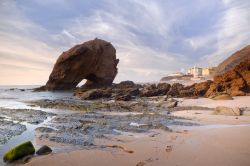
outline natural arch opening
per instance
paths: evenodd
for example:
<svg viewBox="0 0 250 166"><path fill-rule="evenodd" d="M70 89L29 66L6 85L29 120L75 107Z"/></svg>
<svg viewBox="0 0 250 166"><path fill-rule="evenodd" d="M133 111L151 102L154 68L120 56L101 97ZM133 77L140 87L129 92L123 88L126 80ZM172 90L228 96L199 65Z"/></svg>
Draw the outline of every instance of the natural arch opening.
<svg viewBox="0 0 250 166"><path fill-rule="evenodd" d="M87 81L87 79L84 79L78 83L76 87L80 87L84 85Z"/></svg>

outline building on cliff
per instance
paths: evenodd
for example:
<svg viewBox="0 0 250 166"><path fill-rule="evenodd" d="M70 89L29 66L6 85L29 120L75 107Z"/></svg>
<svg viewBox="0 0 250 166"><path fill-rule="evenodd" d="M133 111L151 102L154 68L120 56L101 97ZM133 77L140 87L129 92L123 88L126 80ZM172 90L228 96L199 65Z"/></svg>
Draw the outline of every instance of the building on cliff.
<svg viewBox="0 0 250 166"><path fill-rule="evenodd" d="M208 68L203 68L202 71L202 76L205 77L212 77L214 74L216 67L206 67Z"/></svg>
<svg viewBox="0 0 250 166"><path fill-rule="evenodd" d="M194 66L195 67L193 67L189 69L188 70L187 74L193 75L194 78L198 78L202 77L202 68Z"/></svg>
<svg viewBox="0 0 250 166"><path fill-rule="evenodd" d="M193 67L189 69L188 70L187 74L192 75L193 75L194 78L205 78L212 77L214 73L215 69L215 67L208 67L204 68L193 66L195 67Z"/></svg>

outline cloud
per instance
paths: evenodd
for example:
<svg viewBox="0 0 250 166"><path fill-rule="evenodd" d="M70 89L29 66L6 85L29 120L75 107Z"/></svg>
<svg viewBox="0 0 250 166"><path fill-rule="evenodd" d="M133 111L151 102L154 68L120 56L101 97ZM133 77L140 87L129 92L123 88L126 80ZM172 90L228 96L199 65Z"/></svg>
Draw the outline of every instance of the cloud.
<svg viewBox="0 0 250 166"><path fill-rule="evenodd" d="M69 25L71 26L65 28L67 32L73 36L77 36L76 41L83 41L95 38L96 37L111 41L117 50L117 55L120 60L120 62L118 66L119 70L116 81L131 79L131 76L136 75L133 79L135 81L150 81L157 80L162 76L173 71L180 70L182 66L186 66L181 59L178 59L179 55L174 53L169 52L165 49L167 46L168 40L167 40L170 27L168 24L162 24L166 19L164 13L164 9L159 4L149 0L150 4L146 4L139 1L127 1L131 9L134 13L129 14L126 8L122 10L118 3L112 3L112 5L102 9L97 10L89 16L83 16L75 18ZM158 36L158 43L151 42L144 39L150 40L150 36ZM158 44L162 45L162 48L156 46ZM116 9L109 13L110 9ZM134 18L135 14L138 18ZM131 74L127 74L129 70Z"/></svg>
<svg viewBox="0 0 250 166"><path fill-rule="evenodd" d="M117 82L124 80L131 80L139 82L150 81L157 81L162 77L172 72L181 71L195 65L207 66L216 65L235 51L246 45L250 42L250 3L246 0L212 0L208 1L196 0L188 2L184 0L177 1L165 0L125 0L75 1L44 0L46 1L34 0L29 0L21 3L18 1L0 1L0 63L2 72L0 74L1 79L0 84L7 84L9 80L13 81L20 75L27 77L33 77L38 79L26 80L27 84L37 83L44 84L47 80L50 72L56 59L62 51L66 50L75 45L97 37L111 42L115 47L117 51L117 56L120 60L118 67L119 72L115 80ZM16 79L17 84L26 82ZM11 75L4 74L7 70Z"/></svg>
<svg viewBox="0 0 250 166"><path fill-rule="evenodd" d="M223 16L220 18L215 26L217 31L204 39L203 40L205 45L211 45L213 44L216 48L214 49L216 50L211 53L204 56L203 59L205 61L212 65L218 64L219 63L238 50L244 47L250 43L250 28L249 30L250 24L250 1L238 0L240 1L230 1L228 0L224 1L226 9L223 13Z"/></svg>
<svg viewBox="0 0 250 166"><path fill-rule="evenodd" d="M0 42L0 62L1 70L0 75L1 77L0 84L38 84L45 83L48 76L40 73L44 73L48 74L50 72L59 50L49 46L47 43L42 41L40 37L48 36L46 29L34 23L26 18L18 9L17 5L12 1L1 1L0 4ZM36 77L39 76L44 75L41 77Z"/></svg>

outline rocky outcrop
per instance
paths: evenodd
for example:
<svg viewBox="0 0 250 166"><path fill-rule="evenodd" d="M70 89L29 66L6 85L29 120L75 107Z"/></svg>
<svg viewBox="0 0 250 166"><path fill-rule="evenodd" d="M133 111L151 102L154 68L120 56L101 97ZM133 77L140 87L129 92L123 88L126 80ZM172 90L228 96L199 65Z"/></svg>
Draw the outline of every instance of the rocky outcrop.
<svg viewBox="0 0 250 166"><path fill-rule="evenodd" d="M200 97L205 95L208 90L209 89L211 84L212 84L212 81L211 80L207 80L207 81L199 83L194 84L194 96L200 96Z"/></svg>
<svg viewBox="0 0 250 166"><path fill-rule="evenodd" d="M136 97L147 97L162 96L166 95L168 97L166 98L177 97L194 97L194 96L198 97L202 96L206 93L209 88L212 81L208 81L191 85L191 86L184 87L183 85L178 83L174 83L173 85L167 84L169 83L150 84L146 84L142 85L136 84L131 81L125 81L118 84L113 84L112 86L108 87L95 89L91 89L81 88L75 91L75 96L77 96L84 100L92 100L104 98L109 99L128 101L135 98Z"/></svg>
<svg viewBox="0 0 250 166"><path fill-rule="evenodd" d="M127 101L135 98L136 97L146 97L161 96L165 95L169 98L176 97L184 97L188 98L199 97L209 97L215 100L219 100L232 99L231 96L238 96L247 95L250 91L250 59L248 59L238 65L233 69L220 76L216 76L213 81L209 80L199 83L194 84L186 87L184 85L177 83L171 85L167 83L152 84L148 84L140 85L136 84L131 81L125 81L118 84L114 84L110 87L95 89L79 89L81 90L75 94L83 99L88 100L104 98Z"/></svg>
<svg viewBox="0 0 250 166"><path fill-rule="evenodd" d="M145 84L141 90L140 92L140 96L142 97L146 97L159 96L166 95L171 87L171 85L167 83L158 83L160 84L155 85L157 84Z"/></svg>
<svg viewBox="0 0 250 166"><path fill-rule="evenodd" d="M92 100L104 98L111 98L116 100L120 100L127 101L133 99L134 97L139 95L139 88L142 86L131 81L124 81L118 84L113 84L112 86L100 88L91 89L87 88L80 88L75 91L74 95L79 97L84 100Z"/></svg>
<svg viewBox="0 0 250 166"><path fill-rule="evenodd" d="M250 92L250 58L246 60L237 65L235 68L221 75L217 76L214 77L214 81L210 86L210 87L206 93L205 96L209 97L210 96L216 95L218 93L225 93L230 95L231 96L243 96Z"/></svg>
<svg viewBox="0 0 250 166"><path fill-rule="evenodd" d="M184 87L185 86L179 83L174 83L171 87L167 93L167 96L172 97L180 97L180 92Z"/></svg>
<svg viewBox="0 0 250 166"><path fill-rule="evenodd" d="M78 92L77 95L78 96L82 99L85 100L92 100L104 98L108 98L111 97L112 93L111 95L111 89L91 89L86 91L80 92Z"/></svg>
<svg viewBox="0 0 250 166"><path fill-rule="evenodd" d="M145 84L142 89L140 93L140 96L143 97L148 97L157 96L158 92L157 89L156 84Z"/></svg>
<svg viewBox="0 0 250 166"><path fill-rule="evenodd" d="M218 66L215 71L215 76L221 75L231 70L235 67L240 63L250 58L250 45L247 46L240 50L236 52L228 58L218 65Z"/></svg>
<svg viewBox="0 0 250 166"><path fill-rule="evenodd" d="M117 65L119 60L116 57L116 51L112 44L103 40L99 39L96 39L77 45L67 51L62 53L57 60L52 72L46 85L41 89L50 90L67 90L75 88L78 84L80 82L84 79L88 80L87 81L84 86L90 88L94 88L106 86L110 86L112 83L117 73Z"/></svg>
<svg viewBox="0 0 250 166"><path fill-rule="evenodd" d="M181 88L179 91L179 96L184 97L200 97L204 96L210 87L210 86L212 83L211 79L200 83L196 83L192 85L185 87Z"/></svg>
<svg viewBox="0 0 250 166"><path fill-rule="evenodd" d="M246 59L246 55L248 55L246 50L248 47L236 53L238 54L243 53L245 59L239 64L232 69L228 71L221 75L215 76L213 81L209 80L191 85L189 86L185 86L179 83L175 83L171 85L167 83L151 84L146 84L142 85L136 84L131 81L125 81L118 84L114 84L111 86L100 89L90 90L87 88L82 88L79 93L75 94L83 99L92 99L107 98L126 101L133 99L136 97L147 97L162 96L166 95L168 99L169 98L183 97L187 98L208 97L212 98L215 100L219 100L232 99L231 96L238 96L247 95L250 91L250 58ZM224 96L218 96L223 94ZM229 96L225 98L225 95Z"/></svg>

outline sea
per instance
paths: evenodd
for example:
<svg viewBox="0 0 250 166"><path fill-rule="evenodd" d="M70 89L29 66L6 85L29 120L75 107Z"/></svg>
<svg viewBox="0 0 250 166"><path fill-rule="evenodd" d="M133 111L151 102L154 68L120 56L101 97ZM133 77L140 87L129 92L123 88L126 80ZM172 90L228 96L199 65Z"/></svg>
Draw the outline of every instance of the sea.
<svg viewBox="0 0 250 166"><path fill-rule="evenodd" d="M37 85L27 85L25 86L0 86L0 107L2 108L17 109L29 109L46 111L51 112L60 112L60 110L50 109L46 108L46 109L38 107L33 107L29 106L26 102L33 100L48 99L52 100L56 99L60 99L72 97L73 92L71 91L59 91L49 92L51 91L35 92L34 93L33 89L41 86ZM4 144L0 145L0 165L4 165L4 163L2 159L4 154L10 149L15 146L23 142L28 141L32 141L35 147L36 148L37 148L35 142L34 143L35 133L35 129L40 126L44 125L48 121L51 119L46 119L43 123L36 125L31 124L24 122L20 122L26 126L27 130L25 131L20 135L13 137ZM0 133L2 129L1 123L0 126ZM0 109L0 118L2 114Z"/></svg>

